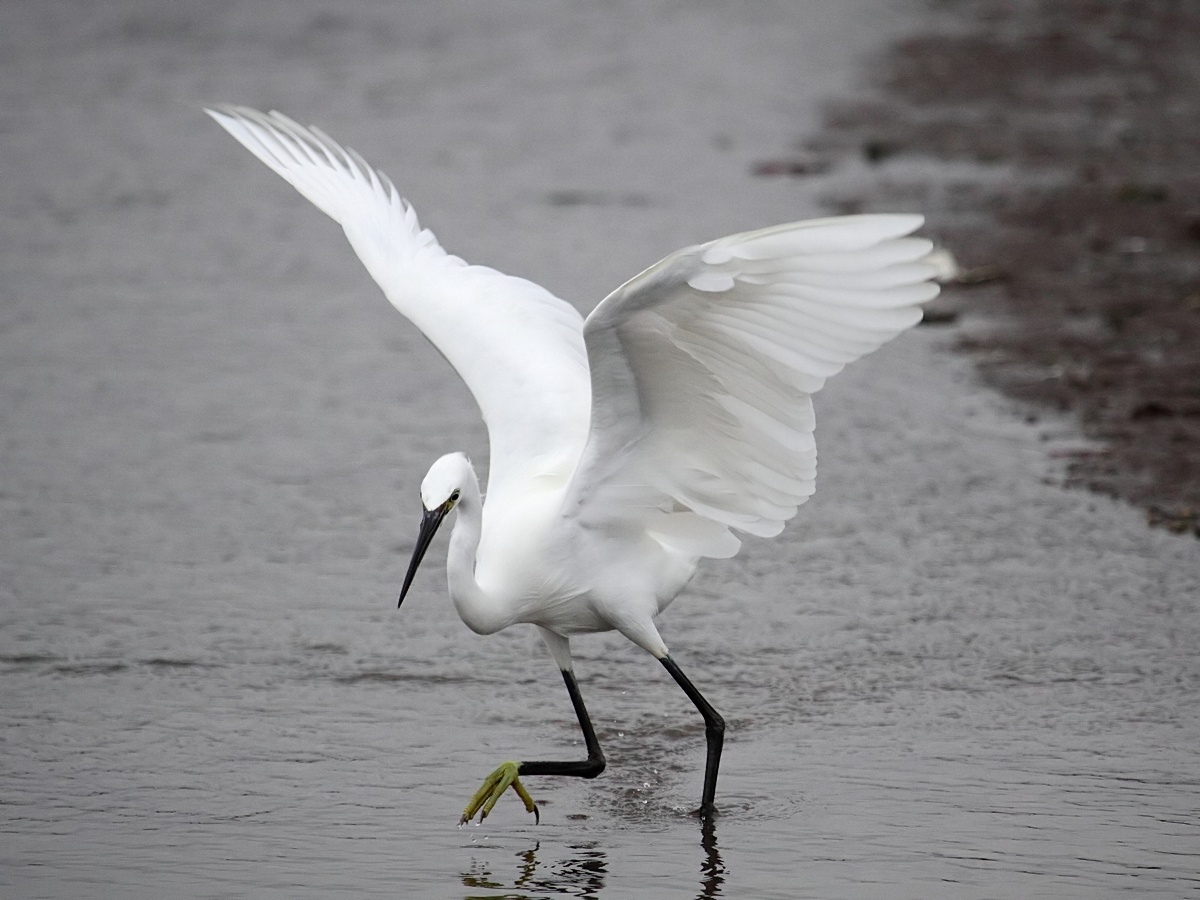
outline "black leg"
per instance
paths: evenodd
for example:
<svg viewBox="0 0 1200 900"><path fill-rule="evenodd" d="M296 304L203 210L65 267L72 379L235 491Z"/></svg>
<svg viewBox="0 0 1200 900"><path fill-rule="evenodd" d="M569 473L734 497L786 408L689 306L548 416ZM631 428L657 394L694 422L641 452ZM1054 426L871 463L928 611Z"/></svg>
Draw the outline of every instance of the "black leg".
<svg viewBox="0 0 1200 900"><path fill-rule="evenodd" d="M583 734L589 757L583 761L539 761L521 762L518 775L553 775L595 778L605 770L606 762L573 674L569 669L561 671Z"/></svg>
<svg viewBox="0 0 1200 900"><path fill-rule="evenodd" d="M725 721L684 674L678 666L670 657L666 655L660 661L691 700L704 718L706 729L707 752L702 801L699 812L702 817L709 818L714 811L714 802L715 790L725 729Z"/></svg>
<svg viewBox="0 0 1200 900"><path fill-rule="evenodd" d="M561 670L584 737L588 753L587 759L582 761L557 761L505 762L485 779L483 785L470 800L459 821L460 826L471 820L478 811L481 823L510 785L524 802L527 811L535 814L535 823L541 820L536 804L519 780L519 776L534 775L550 775L594 778L604 770L606 763L573 674L567 670Z"/></svg>

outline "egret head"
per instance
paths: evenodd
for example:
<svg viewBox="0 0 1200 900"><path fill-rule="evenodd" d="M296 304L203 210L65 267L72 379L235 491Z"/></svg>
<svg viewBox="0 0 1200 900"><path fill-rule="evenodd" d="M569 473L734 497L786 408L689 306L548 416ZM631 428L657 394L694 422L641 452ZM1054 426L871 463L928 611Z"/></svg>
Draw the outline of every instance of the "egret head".
<svg viewBox="0 0 1200 900"><path fill-rule="evenodd" d="M457 452L442 456L432 466L422 482L421 491L423 515L412 558L399 596L398 607L403 601L410 587L416 572L432 540L444 518L458 503L472 471L470 461L463 453Z"/></svg>

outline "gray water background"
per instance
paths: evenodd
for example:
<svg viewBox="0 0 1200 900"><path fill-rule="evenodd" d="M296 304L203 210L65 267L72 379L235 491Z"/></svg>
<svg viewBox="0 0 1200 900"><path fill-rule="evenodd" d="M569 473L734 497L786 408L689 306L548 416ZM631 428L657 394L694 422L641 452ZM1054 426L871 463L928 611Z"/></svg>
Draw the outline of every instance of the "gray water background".
<svg viewBox="0 0 1200 900"><path fill-rule="evenodd" d="M1195 541L1147 530L1136 510L1057 487L1048 449L1074 441L1067 422L1034 430L976 385L945 332L917 331L836 378L818 400L819 492L778 540L750 540L737 560L712 562L661 621L673 653L731 724L713 830L694 821L704 756L700 718L653 660L613 635L576 640L577 672L611 765L598 781L531 779L544 819L536 828L510 795L483 827L453 827L466 798L498 760L583 753L562 684L531 628L480 639L459 623L444 595L441 538L402 612L393 606L419 518L418 481L437 454L461 448L486 465L486 438L468 394L442 360L380 297L335 227L200 114L202 104L225 100L278 109L321 126L389 172L451 252L538 280L586 310L615 285L675 247L738 230L822 213L823 180L752 178L750 168L818 128L821 99L856 89L865 53L926 22L914 6L867 0L756 4L487 2L12 2L0 7L0 897L1027 897L1196 896L1200 891L1200 558Z"/></svg>

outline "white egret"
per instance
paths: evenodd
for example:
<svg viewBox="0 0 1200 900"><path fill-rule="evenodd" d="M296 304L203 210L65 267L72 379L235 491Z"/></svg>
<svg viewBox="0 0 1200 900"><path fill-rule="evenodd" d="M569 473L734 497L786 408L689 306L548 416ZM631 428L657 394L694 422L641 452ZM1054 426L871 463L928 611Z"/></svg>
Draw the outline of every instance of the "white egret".
<svg viewBox="0 0 1200 900"><path fill-rule="evenodd" d="M488 777L460 820L485 817L510 785L538 813L518 776L555 775L595 778L606 764L574 676L569 640L575 635L615 629L659 660L698 709L706 725L707 752L700 814L712 815L725 722L674 661L654 621L688 583L702 557L733 557L741 545L733 531L765 537L776 536L814 489L816 457L812 397L829 377L921 320L920 304L936 296L930 241L910 236L923 222L917 215L861 215L806 221L737 234L675 252L616 289L584 320L574 308L533 283L447 255L386 176L324 134L276 113L222 105L207 111L224 129L344 228L351 245L392 304L421 330L468 384L488 427L491 463L486 500L467 456L453 452L436 460L420 487L424 516L400 595L401 604L438 526L452 510L457 513L446 560L449 593L462 621L477 633L490 634L518 623L535 624L562 674L587 745L586 761L507 761Z"/></svg>

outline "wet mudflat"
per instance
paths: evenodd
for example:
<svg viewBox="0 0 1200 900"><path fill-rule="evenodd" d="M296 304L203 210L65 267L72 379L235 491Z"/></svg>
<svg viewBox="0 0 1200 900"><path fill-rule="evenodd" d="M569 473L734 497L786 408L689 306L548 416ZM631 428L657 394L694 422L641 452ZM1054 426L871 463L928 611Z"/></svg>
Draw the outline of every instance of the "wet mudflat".
<svg viewBox="0 0 1200 900"><path fill-rule="evenodd" d="M665 640L731 724L713 827L706 831L688 814L699 799L704 733L695 712L654 661L611 635L576 641L577 670L610 765L594 783L531 780L544 820L537 827L509 797L482 827L453 827L464 801L497 761L582 748L559 677L530 628L480 639L458 623L433 565L399 613L393 607L419 514L417 484L431 459L456 447L486 463L486 437L469 397L436 353L379 298L336 228L198 113L203 103L232 99L314 121L389 172L451 252L541 281L583 307L674 247L739 229L821 213L819 180L754 178L753 169L817 123L817 101L854 85L856 56L912 25L894 6L860 0L721 11L662 3L617 9L455 3L414 14L380 2L332 12L319 4L11 4L2 8L5 191L0 198L0 417L0 885L5 897L1027 897L1184 896L1200 888L1200 612L1200 564L1194 541L1148 530L1136 510L1054 486L1047 448L1075 445L1066 426L1030 428L979 387L940 331L918 331L833 380L818 401L819 491L779 540L749 542L739 559L710 564L662 619Z"/></svg>
<svg viewBox="0 0 1200 900"><path fill-rule="evenodd" d="M1200 152L1200 76L1194 49L1200 41L1200 8L1192 4L1144 4L1133 2L967 0L938 6L926 24L882 53L874 78L879 92L859 90L831 108L832 127L821 129L814 142L830 152L870 159L877 178L845 185L834 206L851 209L864 198L916 205L926 213L930 227L954 248L972 288L959 290L949 306L973 321L959 339L976 357L986 382L1027 404L1032 419L1041 407L1070 414L1097 444L1066 454L1067 481L1144 507L1150 523L1200 538L1200 307L1196 260L1200 243L1199 182L1195 161Z"/></svg>

